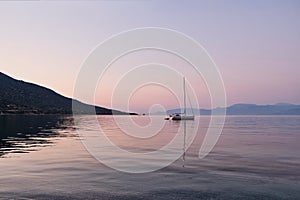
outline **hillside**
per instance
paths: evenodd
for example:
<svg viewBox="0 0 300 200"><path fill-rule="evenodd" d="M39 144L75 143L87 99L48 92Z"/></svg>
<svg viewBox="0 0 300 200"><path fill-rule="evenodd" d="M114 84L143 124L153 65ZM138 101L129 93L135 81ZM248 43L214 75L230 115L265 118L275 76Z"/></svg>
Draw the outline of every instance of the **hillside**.
<svg viewBox="0 0 300 200"><path fill-rule="evenodd" d="M34 84L14 79L0 72L0 114L72 114L72 99L63 96L47 88ZM113 113L114 114L130 114L124 112L118 111L96 106L96 107L86 104L84 104L76 100L73 101L83 109L78 113L85 114L92 114L87 112L94 108L97 114L109 115Z"/></svg>

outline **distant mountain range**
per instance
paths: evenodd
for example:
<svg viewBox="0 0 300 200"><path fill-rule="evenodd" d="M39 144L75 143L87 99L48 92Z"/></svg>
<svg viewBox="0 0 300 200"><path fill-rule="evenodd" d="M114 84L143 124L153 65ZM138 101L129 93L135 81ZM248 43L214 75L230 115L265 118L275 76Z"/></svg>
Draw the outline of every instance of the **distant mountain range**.
<svg viewBox="0 0 300 200"><path fill-rule="evenodd" d="M76 103L79 108L75 113L86 114L92 114L91 111L96 111L96 114L101 114L105 115L118 114L122 115L131 114L135 113L128 113L116 110L109 109L97 106L88 105L72 99L63 96L47 88L34 84L14 79L0 72L0 114L72 114L72 102Z"/></svg>
<svg viewBox="0 0 300 200"><path fill-rule="evenodd" d="M267 105L245 104L235 104L231 106L225 108L226 110L226 114L229 115L300 115L300 105L296 105L287 103L277 103L279 104L271 105ZM215 114L220 114L223 109L224 111L224 108L216 108L211 110L209 109L197 109L193 108L195 109L187 109L187 113L192 113L192 112L196 115L211 115L211 114L213 110ZM168 110L167 113L159 112L153 113L151 114L158 115L177 113L182 113L184 109L171 109L173 110Z"/></svg>

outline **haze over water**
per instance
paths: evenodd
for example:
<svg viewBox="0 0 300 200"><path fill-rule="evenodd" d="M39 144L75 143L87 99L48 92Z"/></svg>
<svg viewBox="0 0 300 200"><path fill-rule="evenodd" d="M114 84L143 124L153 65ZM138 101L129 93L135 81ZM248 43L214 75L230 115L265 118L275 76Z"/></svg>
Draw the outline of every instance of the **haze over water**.
<svg viewBox="0 0 300 200"><path fill-rule="evenodd" d="M22 198L45 199L57 198L62 199L113 199L117 198L126 199L189 199L193 198L206 199L300 199L300 193L300 159L299 144L300 116L233 116L227 117L223 132L213 151L203 159L198 159L198 153L209 122L209 116L196 117L196 121L200 119L200 128L193 143L187 150L185 156L185 162L181 157L169 166L154 172L142 174L130 174L116 171L104 165L92 157L84 147L78 135L72 122L72 116L0 116L1 130L0 151L0 167L1 171L0 180L0 198L5 199L18 199ZM165 127L159 134L160 139L145 140L139 143L127 138L121 137L121 131L113 122L112 116L98 116L99 123L114 142L124 149L137 152L152 151L163 145L171 138L169 133L175 133L182 122L166 121ZM116 154L111 154L111 163L123 165L125 159ZM137 124L144 125L149 123L149 118L141 117L133 117ZM91 118L90 116L80 116L82 122L88 124ZM189 133L189 129L196 122L190 121L187 124L187 138ZM93 130L89 126L86 133ZM164 158L156 158L158 162Z"/></svg>

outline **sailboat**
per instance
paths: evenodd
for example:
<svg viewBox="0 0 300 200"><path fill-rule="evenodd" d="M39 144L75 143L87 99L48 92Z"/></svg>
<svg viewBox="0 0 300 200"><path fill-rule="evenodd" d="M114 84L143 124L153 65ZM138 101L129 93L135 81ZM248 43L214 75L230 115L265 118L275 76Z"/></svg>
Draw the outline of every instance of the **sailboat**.
<svg viewBox="0 0 300 200"><path fill-rule="evenodd" d="M194 120L194 114L192 115L187 115L186 110L186 92L185 77L183 77L183 84L184 100L184 112L182 113L177 113L170 115L170 118L173 120ZM193 109L191 109L192 111L193 113Z"/></svg>

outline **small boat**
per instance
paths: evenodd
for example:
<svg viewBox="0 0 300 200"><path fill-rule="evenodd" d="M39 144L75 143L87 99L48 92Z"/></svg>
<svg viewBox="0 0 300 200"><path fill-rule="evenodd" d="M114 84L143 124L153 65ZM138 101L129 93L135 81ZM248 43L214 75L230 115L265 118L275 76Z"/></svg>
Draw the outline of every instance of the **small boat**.
<svg viewBox="0 0 300 200"><path fill-rule="evenodd" d="M194 114L192 115L187 115L186 112L186 90L185 81L185 77L183 77L183 83L184 99L184 112L182 113L177 113L170 115L172 120L178 121L179 120L194 120ZM193 113L193 109L191 109L192 111Z"/></svg>

